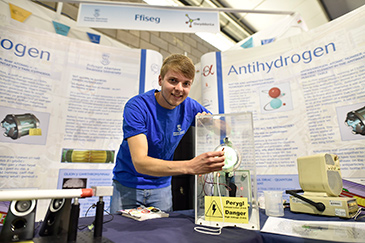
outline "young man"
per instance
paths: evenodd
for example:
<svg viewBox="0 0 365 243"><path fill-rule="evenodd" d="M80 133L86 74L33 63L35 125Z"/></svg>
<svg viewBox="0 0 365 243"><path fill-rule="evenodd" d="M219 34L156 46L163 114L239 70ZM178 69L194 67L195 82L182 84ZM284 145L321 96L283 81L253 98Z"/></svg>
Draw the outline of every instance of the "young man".
<svg viewBox="0 0 365 243"><path fill-rule="evenodd" d="M183 174L203 174L215 171L220 171L224 165L224 155L223 151L207 152L187 161L172 161L174 152L183 136L190 126L195 124L195 115L206 114L210 112L194 100L188 97L195 73L195 68L190 58L180 54L173 54L165 59L161 68L159 79L160 91L152 90L134 97L127 102L124 109L123 122L124 138L119 150L114 171L113 184L114 188L111 205L111 213L116 213L117 210L135 208L141 205L156 207L167 212L172 210L171 176Z"/></svg>

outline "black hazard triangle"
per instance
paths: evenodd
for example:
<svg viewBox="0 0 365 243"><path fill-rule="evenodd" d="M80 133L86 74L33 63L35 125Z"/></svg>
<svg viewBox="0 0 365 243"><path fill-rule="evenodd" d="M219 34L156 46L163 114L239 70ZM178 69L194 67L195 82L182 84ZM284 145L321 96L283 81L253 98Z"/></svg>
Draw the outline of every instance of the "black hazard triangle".
<svg viewBox="0 0 365 243"><path fill-rule="evenodd" d="M206 212L205 216L208 217L214 217L221 218L223 217L222 212L220 208L216 202L217 201L213 200L208 209Z"/></svg>

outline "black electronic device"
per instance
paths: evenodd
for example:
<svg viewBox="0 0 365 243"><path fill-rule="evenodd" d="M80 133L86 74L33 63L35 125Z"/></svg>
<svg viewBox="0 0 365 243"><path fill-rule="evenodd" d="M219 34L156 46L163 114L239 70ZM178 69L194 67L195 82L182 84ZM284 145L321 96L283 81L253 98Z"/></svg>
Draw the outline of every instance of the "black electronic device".
<svg viewBox="0 0 365 243"><path fill-rule="evenodd" d="M71 205L71 198L63 198L61 199L52 199L45 217L39 232L39 236L55 236L67 233L68 229L70 215Z"/></svg>
<svg viewBox="0 0 365 243"><path fill-rule="evenodd" d="M37 201L34 198L33 200L20 200L12 201L9 207L8 213L0 235L0 242L17 242L29 240L32 240L34 236L35 214Z"/></svg>

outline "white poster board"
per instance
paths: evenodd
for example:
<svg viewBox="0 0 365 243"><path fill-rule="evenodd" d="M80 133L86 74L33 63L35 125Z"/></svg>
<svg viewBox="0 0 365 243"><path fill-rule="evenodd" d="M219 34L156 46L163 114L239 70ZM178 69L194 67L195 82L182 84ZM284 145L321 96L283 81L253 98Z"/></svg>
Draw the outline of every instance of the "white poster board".
<svg viewBox="0 0 365 243"><path fill-rule="evenodd" d="M109 169L109 173L102 172L110 183L116 155L123 137L122 128L122 115L125 102L133 96L157 86L158 72L162 62L162 54L149 50L123 49L98 45L53 34L43 34L27 29L26 25L18 24L16 28L10 25L0 26L1 37L0 42L0 119L2 132L0 138L0 189L30 188L35 189L57 189L60 169L69 170L79 173L86 169L98 172ZM87 177L84 186L89 187L99 185L89 182ZM49 205L38 206L43 209Z"/></svg>
<svg viewBox="0 0 365 243"><path fill-rule="evenodd" d="M354 134L351 127L345 125L346 115L350 112L365 107L365 25L365 6L347 15L311 31L266 45L243 50L237 50L220 53L209 53L203 56L201 64L202 78L202 104L215 113L233 113L251 111L254 115L256 162L258 178L258 190L266 190L299 189L296 164L297 157L320 153L331 153L339 155L343 177L361 181L365 176L365 135Z"/></svg>

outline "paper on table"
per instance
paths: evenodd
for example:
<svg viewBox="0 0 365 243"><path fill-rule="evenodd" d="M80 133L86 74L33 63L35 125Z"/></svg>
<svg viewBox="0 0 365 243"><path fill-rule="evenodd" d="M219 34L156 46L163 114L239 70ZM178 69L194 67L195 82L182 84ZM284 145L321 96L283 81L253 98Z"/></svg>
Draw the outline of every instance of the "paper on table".
<svg viewBox="0 0 365 243"><path fill-rule="evenodd" d="M292 220L281 218L273 217L269 217L261 231L271 233L288 235L298 237L307 238L311 238L323 240L328 240L342 242L364 242L365 236L365 223L361 222L346 222L312 221L306 221Z"/></svg>
<svg viewBox="0 0 365 243"><path fill-rule="evenodd" d="M118 212L123 216L131 218L139 221L143 221L145 220L158 218L169 217L169 214L160 210L160 209L152 207L141 207L131 209L119 210Z"/></svg>

